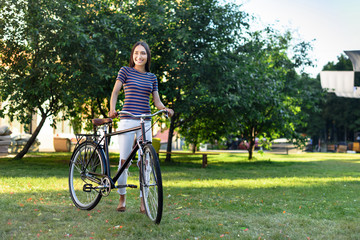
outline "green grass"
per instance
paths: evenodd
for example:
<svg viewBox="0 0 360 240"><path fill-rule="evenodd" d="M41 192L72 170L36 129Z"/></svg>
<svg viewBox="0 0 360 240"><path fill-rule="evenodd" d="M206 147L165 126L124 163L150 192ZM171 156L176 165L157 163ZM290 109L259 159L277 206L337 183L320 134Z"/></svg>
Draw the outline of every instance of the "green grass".
<svg viewBox="0 0 360 240"><path fill-rule="evenodd" d="M164 187L164 215L160 225L155 225L145 216L139 213L139 193L137 189L129 189L127 196L127 210L124 214L115 211L119 198L115 191L101 201L95 209L90 211L80 211L73 205L68 192L68 162L71 154L52 153L30 154L19 162L8 158L0 158L0 239L113 239L117 238L126 239L360 239L360 156L353 154L338 154L310 153L295 155L275 155L267 153L262 156L256 154L257 161L248 162L246 154L222 154L208 157L209 166L205 169L201 169L201 156L173 156L174 163L163 163L164 155L160 155ZM136 167L131 167L130 183L137 183L138 176ZM112 154L112 166L117 165L117 156Z"/></svg>

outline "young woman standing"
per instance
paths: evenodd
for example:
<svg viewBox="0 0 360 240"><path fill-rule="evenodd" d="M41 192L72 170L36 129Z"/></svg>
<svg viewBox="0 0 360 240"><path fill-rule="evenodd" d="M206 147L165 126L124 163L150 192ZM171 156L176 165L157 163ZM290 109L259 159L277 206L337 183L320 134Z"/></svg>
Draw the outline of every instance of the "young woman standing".
<svg viewBox="0 0 360 240"><path fill-rule="evenodd" d="M130 112L136 115L141 114L150 114L150 94L152 94L155 107L161 110L166 109L171 117L174 113L174 111L165 107L160 99L158 91L158 82L156 76L150 72L151 55L149 47L145 42L139 41L133 46L130 57L129 67L122 67L119 72L111 96L109 117L114 118L118 116L117 112L115 108L119 93L122 87L124 88L125 96L124 104L122 110ZM135 133L138 138L141 134L141 130L119 135L119 147L120 151L119 168L125 163L125 160L131 151L135 135ZM138 126L140 123L140 119L134 119L126 115L120 115L120 121L118 130L121 130ZM126 188L122 188L117 191L120 195L119 205L117 207L117 211L122 212L126 211ZM128 171L124 171L118 181L118 185L125 185L127 181ZM140 192L141 202L140 210L143 214L145 211L142 196ZM151 127L151 119L150 119L144 123L146 128L147 129ZM152 140L151 131L147 131L146 139Z"/></svg>

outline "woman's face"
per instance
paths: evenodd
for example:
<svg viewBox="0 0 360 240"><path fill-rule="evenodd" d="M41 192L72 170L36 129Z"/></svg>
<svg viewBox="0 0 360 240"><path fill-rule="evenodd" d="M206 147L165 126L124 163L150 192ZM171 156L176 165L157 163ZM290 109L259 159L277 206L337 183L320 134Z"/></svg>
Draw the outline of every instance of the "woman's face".
<svg viewBox="0 0 360 240"><path fill-rule="evenodd" d="M145 65L147 61L147 53L145 49L142 45L137 45L133 53L133 60L135 64L135 65L142 66L140 67L145 66Z"/></svg>

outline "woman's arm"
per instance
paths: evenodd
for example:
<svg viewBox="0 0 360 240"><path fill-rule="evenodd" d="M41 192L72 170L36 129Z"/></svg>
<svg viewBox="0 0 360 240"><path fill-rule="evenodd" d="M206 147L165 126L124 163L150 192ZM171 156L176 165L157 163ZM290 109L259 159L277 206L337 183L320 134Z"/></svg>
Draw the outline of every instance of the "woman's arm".
<svg viewBox="0 0 360 240"><path fill-rule="evenodd" d="M117 80L114 86L111 96L110 103L110 107L109 116L112 118L116 118L118 115L115 108L116 108L116 104L118 97L120 91L122 86L122 82L118 80Z"/></svg>
<svg viewBox="0 0 360 240"><path fill-rule="evenodd" d="M161 102L158 91L154 91L153 94L153 99L155 107L159 109L160 110L167 110L170 116L170 117L174 115L174 111L172 109L166 108L162 102Z"/></svg>

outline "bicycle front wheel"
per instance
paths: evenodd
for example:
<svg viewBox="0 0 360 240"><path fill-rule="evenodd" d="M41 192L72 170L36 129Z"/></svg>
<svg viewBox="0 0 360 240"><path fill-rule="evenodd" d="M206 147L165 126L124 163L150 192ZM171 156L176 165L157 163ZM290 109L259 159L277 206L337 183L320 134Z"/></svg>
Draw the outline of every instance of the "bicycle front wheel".
<svg viewBox="0 0 360 240"><path fill-rule="evenodd" d="M85 141L76 148L70 163L69 178L69 189L71 197L73 202L79 209L86 210L91 210L97 205L100 200L102 196L98 188L101 184L101 179L105 172L105 159L103 151L99 148L95 142L89 141Z"/></svg>
<svg viewBox="0 0 360 240"><path fill-rule="evenodd" d="M154 148L151 144L147 144L143 149L143 154L141 159L140 178L140 187L141 189L147 216L153 221L157 224L159 224L161 220L163 208L163 191L161 174L159 161L158 156Z"/></svg>

